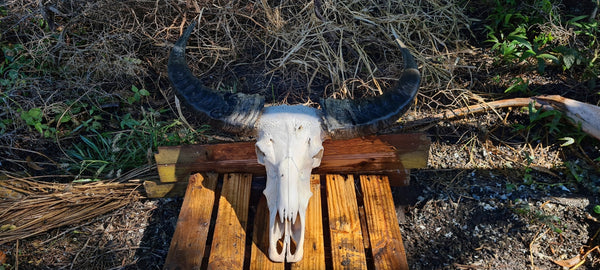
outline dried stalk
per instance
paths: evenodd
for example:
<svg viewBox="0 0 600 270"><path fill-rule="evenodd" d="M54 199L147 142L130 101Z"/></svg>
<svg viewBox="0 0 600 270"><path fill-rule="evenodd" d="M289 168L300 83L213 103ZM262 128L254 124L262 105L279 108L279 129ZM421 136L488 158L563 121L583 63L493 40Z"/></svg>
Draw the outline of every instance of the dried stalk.
<svg viewBox="0 0 600 270"><path fill-rule="evenodd" d="M128 184L104 182L100 182L85 184L64 184L33 181L21 179L0 180L0 194L5 199L0 201L0 226L4 226L5 230L0 232L0 244L33 236L58 227L80 223L122 207L141 197L139 190L139 184Z"/></svg>

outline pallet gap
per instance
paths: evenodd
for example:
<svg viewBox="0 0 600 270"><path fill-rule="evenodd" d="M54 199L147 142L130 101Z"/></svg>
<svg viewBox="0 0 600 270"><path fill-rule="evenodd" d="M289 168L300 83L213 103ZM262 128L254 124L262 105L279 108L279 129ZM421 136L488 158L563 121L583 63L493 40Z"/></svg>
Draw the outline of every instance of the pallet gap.
<svg viewBox="0 0 600 270"><path fill-rule="evenodd" d="M214 235L215 228L216 226L216 222L221 194L223 183L224 174L218 174L217 183L214 191L215 197L211 213L211 219L209 227L208 234L210 236ZM202 260L201 265L208 265L211 249L212 247L213 237L207 237L205 248Z"/></svg>
<svg viewBox="0 0 600 270"><path fill-rule="evenodd" d="M368 225L366 217L366 213L364 201L364 194L361 187L360 182L360 175L355 175L355 183L356 195L357 203L359 211L359 217L361 229L363 236L363 240L365 252L365 256L367 267L367 269L375 269L374 258L371 245Z"/></svg>
<svg viewBox="0 0 600 270"><path fill-rule="evenodd" d="M330 230L329 223L329 217L327 197L326 179L326 175L321 175L320 178L321 200L322 222L323 230L324 252L325 252L326 270L332 270L333 268L332 251Z"/></svg>
<svg viewBox="0 0 600 270"><path fill-rule="evenodd" d="M244 254L244 260L243 269L250 269L251 259L251 255L253 239L255 218L257 211L258 202L263 194L263 191L266 185L266 181L265 177L260 176L256 177L253 176L252 183L251 183L249 207L248 220L246 228L246 242Z"/></svg>

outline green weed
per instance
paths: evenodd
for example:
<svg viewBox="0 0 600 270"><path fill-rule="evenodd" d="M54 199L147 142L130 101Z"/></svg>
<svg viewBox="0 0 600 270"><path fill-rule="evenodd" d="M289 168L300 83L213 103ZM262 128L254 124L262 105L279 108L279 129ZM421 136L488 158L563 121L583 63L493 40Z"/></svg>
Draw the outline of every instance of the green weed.
<svg viewBox="0 0 600 270"><path fill-rule="evenodd" d="M530 94L529 87L529 82L519 77L515 77L510 80L511 85L505 90L505 93L519 93Z"/></svg>
<svg viewBox="0 0 600 270"><path fill-rule="evenodd" d="M54 127L50 127L46 122L41 108L33 108L26 111L19 108L21 118L28 126L32 127L40 133L43 137L48 138L52 137L56 134L56 130Z"/></svg>
<svg viewBox="0 0 600 270"><path fill-rule="evenodd" d="M530 62L534 62L538 73L544 73L549 62L562 67L563 71L578 66L585 66L584 79L594 79L591 83L595 85L595 79L598 75L598 71L594 64L598 57L597 40L599 30L597 21L585 22L586 16L579 16L565 21L555 10L556 3L549 0L541 0L517 1L507 0L503 1L497 0L491 13L487 18L488 23L485 27L487 34L487 42L492 44L492 50L498 53L500 63L507 64ZM586 37L591 41L586 45L588 52L583 52L566 44L555 44L553 33L546 30L548 24L561 28L563 24L575 28L575 33Z"/></svg>
<svg viewBox="0 0 600 270"><path fill-rule="evenodd" d="M584 41L585 51L583 52L577 50L562 48L557 48L563 55L567 59L562 59L564 63L569 64L569 67L577 65L583 66L584 70L582 74L582 79L587 81L588 87L590 89L595 89L597 85L597 81L600 74L599 59L600 61L600 45L598 42L598 37L600 34L600 26L598 20L589 20L587 16L577 16L567 21L567 25L574 27L575 34L588 38Z"/></svg>
<svg viewBox="0 0 600 270"><path fill-rule="evenodd" d="M0 62L0 86L5 89L24 84L24 78L23 69L33 61L24 55L25 48L20 44L16 44L14 45L6 45L1 47L4 58L4 62Z"/></svg>
<svg viewBox="0 0 600 270"><path fill-rule="evenodd" d="M133 95L127 98L127 101L130 105L134 103L139 102L141 101L142 97L148 97L150 94L147 90L142 88L142 89L137 88L135 85L132 85L131 90L133 93Z"/></svg>
<svg viewBox="0 0 600 270"><path fill-rule="evenodd" d="M124 171L139 167L153 162L151 154L156 151L159 146L168 145L190 144L197 143L203 129L197 131L187 130L179 120L163 121L159 120L161 112L150 109L142 109L141 119L137 119L129 113L118 118L121 131L111 132L101 132L91 129L91 134L86 136L80 135L72 147L65 152L74 161L68 171L77 172L78 178L93 179L101 177L118 177Z"/></svg>
<svg viewBox="0 0 600 270"><path fill-rule="evenodd" d="M546 226L556 233L562 233L565 226L561 224L560 218L554 215L547 215L543 210L532 209L531 205L525 204L513 207L513 211L517 214L529 220L529 222L533 224L536 223Z"/></svg>

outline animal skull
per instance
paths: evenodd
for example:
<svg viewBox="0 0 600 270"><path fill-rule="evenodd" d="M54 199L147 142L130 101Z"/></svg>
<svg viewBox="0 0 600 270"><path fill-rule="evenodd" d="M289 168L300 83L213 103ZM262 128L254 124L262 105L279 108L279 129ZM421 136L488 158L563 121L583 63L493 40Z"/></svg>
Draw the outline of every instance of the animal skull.
<svg viewBox="0 0 600 270"><path fill-rule="evenodd" d="M312 169L319 166L323 155L322 139L323 140L321 119L316 109L300 105L292 106L283 105L265 108L263 114L257 123L258 137L256 144L256 151L258 162L266 167L267 175L267 183L264 192L270 213L269 220L269 256L273 261L282 262L287 259L288 262L297 262L302 258L305 226L305 215L309 200L312 195L310 187L310 177ZM279 239L283 240L282 251L277 251L277 243ZM291 249L292 245L291 240L295 241L296 247L293 253Z"/></svg>
<svg viewBox="0 0 600 270"><path fill-rule="evenodd" d="M320 165L323 154L322 141L327 138L336 139L351 138L375 133L392 125L405 112L416 95L420 82L420 75L413 57L397 38L404 61L404 70L400 77L397 87L390 89L380 96L356 100L323 99L319 101L321 109L298 105L264 106L264 97L259 95L235 94L216 91L205 87L200 80L194 77L185 60L185 49L187 41L196 23L195 22L188 27L172 49L169 59L168 70L170 80L179 96L193 109L214 126L231 133L257 136L256 151L258 162L265 166L267 174L267 185L264 191L270 213L269 219L269 256L271 260L279 262L296 262L302 258L304 237L306 209L311 196L310 185L310 177L312 169ZM282 250L277 250L277 243L281 239L283 243ZM292 240L296 245L295 251L292 250Z"/></svg>

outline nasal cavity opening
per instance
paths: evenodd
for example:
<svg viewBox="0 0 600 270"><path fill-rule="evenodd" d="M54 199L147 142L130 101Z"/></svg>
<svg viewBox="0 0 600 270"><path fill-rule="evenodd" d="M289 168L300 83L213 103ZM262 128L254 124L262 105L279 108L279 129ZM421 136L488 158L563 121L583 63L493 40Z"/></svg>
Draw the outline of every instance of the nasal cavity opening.
<svg viewBox="0 0 600 270"><path fill-rule="evenodd" d="M297 244L296 239L300 237L302 232L301 231L302 227L301 226L301 220L299 212L296 215L296 222L292 224L291 225L292 230L291 231L292 235L290 235L290 253L295 255L297 247Z"/></svg>
<svg viewBox="0 0 600 270"><path fill-rule="evenodd" d="M283 244L285 237L285 230L283 230L283 232L278 240L276 244L276 249L278 254L282 254L283 250ZM279 211L278 211L275 218L275 222L278 223L280 222L280 215ZM281 224L281 227L284 228L285 224Z"/></svg>

